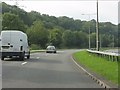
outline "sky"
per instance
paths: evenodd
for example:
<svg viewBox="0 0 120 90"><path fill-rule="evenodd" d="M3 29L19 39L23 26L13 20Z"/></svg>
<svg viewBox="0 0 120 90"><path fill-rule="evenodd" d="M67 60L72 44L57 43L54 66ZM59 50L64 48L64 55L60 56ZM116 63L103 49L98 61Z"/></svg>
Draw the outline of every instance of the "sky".
<svg viewBox="0 0 120 90"><path fill-rule="evenodd" d="M47 14L51 16L55 16L57 17L61 16L65 16L76 19L84 20L88 21L92 19L95 19L96 21L96 15L97 17L96 12L97 12L96 5L96 0L74 0L76 1L70 0L63 0L59 1L61 0L2 0L8 4L13 5L15 5L16 3L16 1L17 1L17 5L21 8L28 12L33 11L31 10L36 11L42 14ZM118 24L118 1L120 0L98 0L98 8L99 18L99 22L112 22L114 24Z"/></svg>

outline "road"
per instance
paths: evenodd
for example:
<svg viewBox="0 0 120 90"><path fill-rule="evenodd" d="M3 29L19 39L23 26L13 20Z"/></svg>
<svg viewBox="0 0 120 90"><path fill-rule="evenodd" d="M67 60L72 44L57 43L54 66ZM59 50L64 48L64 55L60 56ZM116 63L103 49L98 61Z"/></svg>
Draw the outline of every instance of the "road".
<svg viewBox="0 0 120 90"><path fill-rule="evenodd" d="M108 49L110 50L105 50L105 52L116 53L118 53L116 54L120 53L118 49Z"/></svg>
<svg viewBox="0 0 120 90"><path fill-rule="evenodd" d="M8 60L2 62L2 88L101 88L98 84L89 77L73 62L71 58L71 54L79 50L66 50L64 51L58 51L58 53L56 54L42 52L40 53L35 53L31 54L31 59L23 61L16 61L16 59L13 59L12 61L8 59Z"/></svg>

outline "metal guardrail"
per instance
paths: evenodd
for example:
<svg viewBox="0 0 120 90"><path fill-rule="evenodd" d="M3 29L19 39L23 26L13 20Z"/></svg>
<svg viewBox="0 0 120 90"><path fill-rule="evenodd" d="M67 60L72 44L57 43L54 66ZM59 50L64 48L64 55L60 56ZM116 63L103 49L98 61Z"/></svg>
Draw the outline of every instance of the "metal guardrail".
<svg viewBox="0 0 120 90"><path fill-rule="evenodd" d="M115 61L119 61L120 54L118 53L106 52L98 51L90 50L86 50L90 53L97 54L99 56L104 57L108 57L109 60Z"/></svg>

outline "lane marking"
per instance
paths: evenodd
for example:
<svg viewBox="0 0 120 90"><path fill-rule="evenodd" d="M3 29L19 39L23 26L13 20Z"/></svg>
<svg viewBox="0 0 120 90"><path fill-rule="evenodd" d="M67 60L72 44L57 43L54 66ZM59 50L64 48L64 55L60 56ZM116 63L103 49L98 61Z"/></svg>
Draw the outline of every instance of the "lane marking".
<svg viewBox="0 0 120 90"><path fill-rule="evenodd" d="M99 79L94 76L90 73L77 63L73 57L71 56L73 62L80 68L87 74L88 74L88 76L92 78L94 80L102 87L106 89L107 88L111 88L111 87Z"/></svg>
<svg viewBox="0 0 120 90"><path fill-rule="evenodd" d="M28 63L27 62L24 62L20 65L24 65Z"/></svg>

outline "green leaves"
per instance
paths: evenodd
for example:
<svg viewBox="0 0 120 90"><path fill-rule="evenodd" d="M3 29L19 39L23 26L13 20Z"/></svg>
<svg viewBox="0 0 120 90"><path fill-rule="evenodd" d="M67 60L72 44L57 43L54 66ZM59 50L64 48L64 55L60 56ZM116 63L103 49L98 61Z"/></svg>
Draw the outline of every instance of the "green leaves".
<svg viewBox="0 0 120 90"><path fill-rule="evenodd" d="M50 32L50 36L49 40L50 38L50 43L51 43L57 47L61 47L60 46L62 43L62 31L60 29L56 28L55 28L51 30Z"/></svg>
<svg viewBox="0 0 120 90"><path fill-rule="evenodd" d="M73 48L81 48L89 46L88 45L88 39L87 34L84 33L79 31L73 31L73 32L69 30L68 30L64 32L63 35L63 42L65 46Z"/></svg>
<svg viewBox="0 0 120 90"><path fill-rule="evenodd" d="M62 48L60 47L73 48L88 48L88 43L89 31L89 27L90 29L91 47L94 48L96 47L96 22L95 20L87 21L82 21L78 19L77 20L66 16L57 17L53 16L50 16L46 14L42 14L38 12L35 11L27 12L22 9L21 9L16 6L7 5L7 4L3 2L2 5L2 14L3 18L2 25L2 29L13 29L23 31L27 33L29 37L29 40L31 44L35 44L43 48L44 48L51 43L57 47ZM118 46L118 45L120 46L118 35L118 32L117 25L115 25L109 22L101 22L100 24L99 22L100 39L100 43L102 47ZM114 40L113 38L114 35Z"/></svg>
<svg viewBox="0 0 120 90"><path fill-rule="evenodd" d="M24 23L17 15L9 13L4 13L3 15L3 19L2 24L2 26L3 24L2 29L7 29L10 30L8 29L18 30L25 31L26 27L24 24Z"/></svg>
<svg viewBox="0 0 120 90"><path fill-rule="evenodd" d="M27 31L28 36L31 43L34 44L40 45L42 48L46 48L45 47L48 41L49 32L45 29L47 28L44 28L44 26L42 22L40 21L35 21L33 24Z"/></svg>

